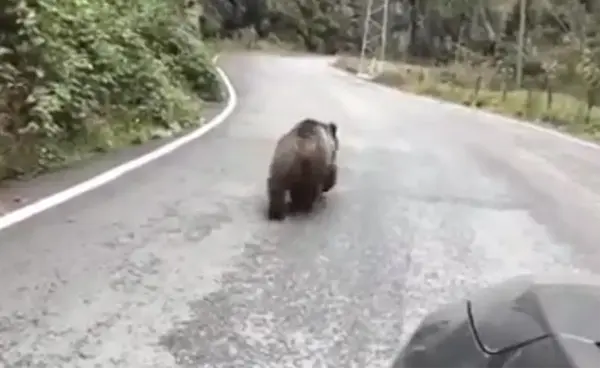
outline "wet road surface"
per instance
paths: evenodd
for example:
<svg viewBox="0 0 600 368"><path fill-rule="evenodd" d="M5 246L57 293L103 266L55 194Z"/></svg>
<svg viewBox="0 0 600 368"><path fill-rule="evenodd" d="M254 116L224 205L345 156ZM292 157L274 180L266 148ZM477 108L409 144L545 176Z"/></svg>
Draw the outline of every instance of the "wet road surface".
<svg viewBox="0 0 600 368"><path fill-rule="evenodd" d="M240 103L226 123L183 148L101 188L8 229L0 233L0 367L385 367L424 313L484 285L523 273L547 271L589 273L600 268L599 233L600 151L499 118L380 87L331 69L326 58L248 55L226 56L221 62L236 88ZM312 216L291 218L280 224L265 221L265 182L268 162L276 139L297 120L307 116L337 121L341 140L339 184Z"/></svg>

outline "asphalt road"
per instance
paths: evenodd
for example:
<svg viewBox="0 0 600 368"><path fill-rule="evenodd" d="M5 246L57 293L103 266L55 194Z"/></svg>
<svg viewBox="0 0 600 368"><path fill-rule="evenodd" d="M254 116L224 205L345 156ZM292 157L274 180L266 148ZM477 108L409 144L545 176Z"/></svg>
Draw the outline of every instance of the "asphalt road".
<svg viewBox="0 0 600 368"><path fill-rule="evenodd" d="M0 232L0 366L9 367L384 367L425 312L489 283L522 273L551 271L588 273L600 268L600 208L600 150L499 118L373 85L331 69L326 58L237 55L222 60L239 94L239 106L225 123L193 143L99 189ZM265 183L267 166L276 138L298 119L308 116L337 121L341 140L339 185L329 194L325 203L311 216L291 218L280 224L265 221Z"/></svg>

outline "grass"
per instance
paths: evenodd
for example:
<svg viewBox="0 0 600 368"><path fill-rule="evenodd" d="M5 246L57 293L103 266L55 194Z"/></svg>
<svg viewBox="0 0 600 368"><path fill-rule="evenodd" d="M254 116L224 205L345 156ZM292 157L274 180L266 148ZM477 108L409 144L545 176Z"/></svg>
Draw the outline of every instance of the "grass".
<svg viewBox="0 0 600 368"><path fill-rule="evenodd" d="M566 93L553 92L550 101L548 91L537 89L521 89L511 90L504 93L494 80L490 71L483 68L466 68L458 64L446 67L431 67L398 63L387 63L382 67L382 71L373 81L416 94L425 95L473 107L516 118L533 121L590 139L600 139L600 108L594 107L588 113L585 101ZM339 68L354 73L358 70L358 59L351 57L339 57L333 65ZM476 87L479 79L479 88Z"/></svg>

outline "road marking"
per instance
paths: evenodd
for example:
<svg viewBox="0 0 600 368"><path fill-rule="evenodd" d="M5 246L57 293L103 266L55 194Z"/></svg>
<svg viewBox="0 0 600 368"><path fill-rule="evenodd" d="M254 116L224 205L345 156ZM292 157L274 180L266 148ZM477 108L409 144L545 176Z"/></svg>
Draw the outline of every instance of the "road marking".
<svg viewBox="0 0 600 368"><path fill-rule="evenodd" d="M393 87L377 83L367 79L358 77L356 75L345 70L340 69L330 64L330 68L334 69L337 74L341 74L381 88L386 90L404 94L414 97L438 103L444 104L450 107L478 113L494 119L494 120L501 119L510 124L517 125L548 134L558 138L561 138L584 147L600 150L600 145L568 134L527 121L514 119L508 117L482 110L473 109L459 104L446 101L423 95L417 95L407 92L401 91ZM485 121L488 124L497 122L495 121Z"/></svg>
<svg viewBox="0 0 600 368"><path fill-rule="evenodd" d="M375 76L373 75L368 74L364 73L361 72L361 73L356 74L356 78L357 77L364 80L370 81L374 80Z"/></svg>
<svg viewBox="0 0 600 368"><path fill-rule="evenodd" d="M54 194L48 196L28 205L10 212L0 217L0 231L53 207L57 206L74 198L110 182L115 180L123 175L172 152L184 145L202 136L225 121L233 111L237 104L238 100L234 87L226 74L220 67L216 66L217 56L213 60L217 71L226 86L229 97L226 106L218 115L208 122L190 133L141 156L110 169L96 176Z"/></svg>
<svg viewBox="0 0 600 368"><path fill-rule="evenodd" d="M578 144L587 148L591 148L596 150L600 150L600 146L596 143L583 139L549 128L543 126L538 124L526 121L513 119L503 116L495 114L485 111L479 111L491 118L496 119L500 118L509 123L514 125L518 125L522 127L528 127L533 130L546 133L553 136L558 138L562 138L573 143ZM485 123L491 124L495 123L492 121L485 121Z"/></svg>

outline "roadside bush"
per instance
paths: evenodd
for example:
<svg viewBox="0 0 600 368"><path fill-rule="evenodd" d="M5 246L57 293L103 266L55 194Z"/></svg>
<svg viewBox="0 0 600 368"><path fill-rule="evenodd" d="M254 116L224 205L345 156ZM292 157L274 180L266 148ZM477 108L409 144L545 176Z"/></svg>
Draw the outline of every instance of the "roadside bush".
<svg viewBox="0 0 600 368"><path fill-rule="evenodd" d="M0 180L26 173L34 173L58 166L98 150L105 150L117 145L143 141L152 137L155 131L176 131L197 121L200 105L198 98L215 101L221 98L220 87L207 50L198 36L197 26L185 20L183 6L172 0L5 0L0 6Z"/></svg>

